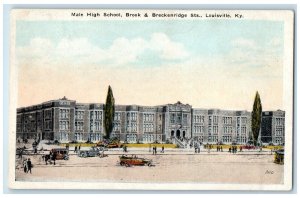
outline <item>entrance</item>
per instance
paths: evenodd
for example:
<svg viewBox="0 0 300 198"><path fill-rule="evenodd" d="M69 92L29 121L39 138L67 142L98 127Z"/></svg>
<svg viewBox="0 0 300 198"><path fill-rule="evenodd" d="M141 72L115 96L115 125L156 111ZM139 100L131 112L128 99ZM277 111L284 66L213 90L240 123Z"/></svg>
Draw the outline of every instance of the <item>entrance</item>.
<svg viewBox="0 0 300 198"><path fill-rule="evenodd" d="M180 130L177 130L176 133L176 137L180 137Z"/></svg>
<svg viewBox="0 0 300 198"><path fill-rule="evenodd" d="M171 137L174 137L174 131L172 129L171 133Z"/></svg>

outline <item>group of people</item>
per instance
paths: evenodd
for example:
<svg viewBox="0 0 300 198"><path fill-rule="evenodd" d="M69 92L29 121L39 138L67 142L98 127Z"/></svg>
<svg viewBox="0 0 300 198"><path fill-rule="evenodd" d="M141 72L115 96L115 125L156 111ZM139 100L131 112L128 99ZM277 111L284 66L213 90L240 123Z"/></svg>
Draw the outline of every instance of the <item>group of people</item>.
<svg viewBox="0 0 300 198"><path fill-rule="evenodd" d="M223 152L223 147L221 146L217 146L217 152Z"/></svg>
<svg viewBox="0 0 300 198"><path fill-rule="evenodd" d="M156 155L157 153L157 147L155 146L153 146L153 155Z"/></svg>
<svg viewBox="0 0 300 198"><path fill-rule="evenodd" d="M153 155L156 155L157 153L157 146L153 146L152 151ZM164 153L164 145L162 145L161 150L161 151L159 152Z"/></svg>
<svg viewBox="0 0 300 198"><path fill-rule="evenodd" d="M232 146L230 147L229 148L229 152L232 153L237 153L238 147L236 146ZM241 148L241 147L240 146L240 148Z"/></svg>
<svg viewBox="0 0 300 198"><path fill-rule="evenodd" d="M200 153L200 146L195 146L195 153Z"/></svg>
<svg viewBox="0 0 300 198"><path fill-rule="evenodd" d="M26 173L30 172L31 175L32 164L30 159L29 157L26 161L26 158L23 162L23 166L25 174Z"/></svg>
<svg viewBox="0 0 300 198"><path fill-rule="evenodd" d="M74 153L76 153L80 151L81 147L81 146L80 144L77 148L77 144L74 149Z"/></svg>

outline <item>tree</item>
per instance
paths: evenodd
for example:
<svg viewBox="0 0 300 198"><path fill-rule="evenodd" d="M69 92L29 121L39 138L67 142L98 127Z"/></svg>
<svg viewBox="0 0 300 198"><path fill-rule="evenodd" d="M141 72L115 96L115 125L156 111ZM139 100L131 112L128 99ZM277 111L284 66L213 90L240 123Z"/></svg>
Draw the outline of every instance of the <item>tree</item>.
<svg viewBox="0 0 300 198"><path fill-rule="evenodd" d="M115 103L111 86L109 86L108 89L106 101L105 108L105 119L104 117L105 133L104 138L108 139L109 138L113 128L113 124L115 109Z"/></svg>
<svg viewBox="0 0 300 198"><path fill-rule="evenodd" d="M255 97L255 98L253 106L252 115L252 127L253 142L256 147L258 139L258 138L261 126L262 110L262 106L259 93L257 91Z"/></svg>

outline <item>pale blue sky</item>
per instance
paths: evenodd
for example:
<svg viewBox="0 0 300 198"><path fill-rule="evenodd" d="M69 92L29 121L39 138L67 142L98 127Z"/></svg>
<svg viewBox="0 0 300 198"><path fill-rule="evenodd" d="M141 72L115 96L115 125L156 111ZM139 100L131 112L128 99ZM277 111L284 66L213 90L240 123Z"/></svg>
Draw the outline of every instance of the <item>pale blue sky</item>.
<svg viewBox="0 0 300 198"><path fill-rule="evenodd" d="M28 44L30 40L37 37L49 39L55 43L59 42L63 38L88 38L90 42L103 48L107 48L112 44L113 40L119 37L124 37L130 39L138 37L149 39L151 34L157 32L161 32L166 34L172 40L182 43L188 50L194 54L222 54L228 52L232 47L231 42L237 38L253 39L263 47L267 47L268 41L273 38L283 38L283 23L274 21L257 21L253 20L231 21L227 20L205 21L194 20L186 21L181 20L165 21L166 20L158 21L153 21L70 21L36 21L32 22L28 21L18 21L17 26L17 46L23 46ZM281 39L281 46L283 46L283 42ZM281 48L279 53L282 53Z"/></svg>
<svg viewBox="0 0 300 198"><path fill-rule="evenodd" d="M129 104L156 105L180 101L199 107L236 109L251 109L255 92L259 91L266 109L278 109L282 107L284 32L283 22L279 21L255 20L181 20L105 21L101 20L81 21L50 21L17 21L16 38L17 61L19 65L19 83L20 87L19 106L25 106L64 96L83 102L104 102L107 86L111 84L119 104ZM239 96L239 101L234 100L235 96ZM36 93L41 93L37 98Z"/></svg>

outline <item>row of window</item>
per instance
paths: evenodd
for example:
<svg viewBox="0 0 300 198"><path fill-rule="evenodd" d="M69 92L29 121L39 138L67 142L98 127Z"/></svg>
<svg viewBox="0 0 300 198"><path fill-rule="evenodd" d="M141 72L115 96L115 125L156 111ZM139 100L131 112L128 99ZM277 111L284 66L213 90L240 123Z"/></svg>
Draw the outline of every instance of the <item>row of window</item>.
<svg viewBox="0 0 300 198"><path fill-rule="evenodd" d="M153 132L154 130L154 124L144 124L143 127L143 131L146 132Z"/></svg>
<svg viewBox="0 0 300 198"><path fill-rule="evenodd" d="M208 133L211 134L211 133L216 134L218 133L218 126L212 126L214 127L209 126L208 129Z"/></svg>
<svg viewBox="0 0 300 198"><path fill-rule="evenodd" d="M59 124L59 129L62 130L68 130L69 128L69 121L60 121Z"/></svg>
<svg viewBox="0 0 300 198"><path fill-rule="evenodd" d="M113 126L113 131L120 131L121 127L120 128L120 123L114 123Z"/></svg>
<svg viewBox="0 0 300 198"><path fill-rule="evenodd" d="M69 118L70 110L68 109L60 109L59 112L59 118L65 118L63 119L68 118Z"/></svg>
<svg viewBox="0 0 300 198"><path fill-rule="evenodd" d="M126 129L127 132L137 132L137 124L135 123L129 123L131 124L127 124Z"/></svg>
<svg viewBox="0 0 300 198"><path fill-rule="evenodd" d="M226 124L232 124L232 117L223 117L223 123Z"/></svg>
<svg viewBox="0 0 300 198"><path fill-rule="evenodd" d="M275 139L275 143L280 144L284 143L284 138L280 137L276 137Z"/></svg>
<svg viewBox="0 0 300 198"><path fill-rule="evenodd" d="M146 143L151 143L155 141L155 136L151 134L144 134L143 137L143 142Z"/></svg>
<svg viewBox="0 0 300 198"><path fill-rule="evenodd" d="M233 128L230 126L224 126L223 129L224 134L232 133L233 132Z"/></svg>
<svg viewBox="0 0 300 198"><path fill-rule="evenodd" d="M218 123L218 116L209 116L209 120L208 118L209 122L209 125L216 124Z"/></svg>
<svg viewBox="0 0 300 198"><path fill-rule="evenodd" d="M83 130L84 124L83 122L75 122L75 130Z"/></svg>
<svg viewBox="0 0 300 198"><path fill-rule="evenodd" d="M135 134L127 134L126 137L126 141L130 143L135 143L137 140L137 135Z"/></svg>
<svg viewBox="0 0 300 198"><path fill-rule="evenodd" d="M194 118L194 123L204 123L204 121L205 117L201 115L195 115Z"/></svg>
<svg viewBox="0 0 300 198"><path fill-rule="evenodd" d="M154 114L150 114L146 113L144 114L143 115L143 121L146 122L154 122Z"/></svg>
<svg viewBox="0 0 300 198"><path fill-rule="evenodd" d="M101 139L101 133L90 133L89 137L90 141L100 141Z"/></svg>
<svg viewBox="0 0 300 198"><path fill-rule="evenodd" d="M204 133L204 126L194 126L194 133Z"/></svg>
<svg viewBox="0 0 300 198"><path fill-rule="evenodd" d="M232 137L230 136L222 136L222 140L225 144L226 143L232 142Z"/></svg>
<svg viewBox="0 0 300 198"><path fill-rule="evenodd" d="M275 135L278 136L282 136L284 132L284 130L283 126L277 126L275 129Z"/></svg>
<svg viewBox="0 0 300 198"><path fill-rule="evenodd" d="M121 119L121 113L117 113L117 111L114 115L114 121L120 121Z"/></svg>
<svg viewBox="0 0 300 198"><path fill-rule="evenodd" d="M135 112L128 112L127 114L127 118L128 122L129 120L136 121L137 119L137 113Z"/></svg>
<svg viewBox="0 0 300 198"><path fill-rule="evenodd" d="M241 131L241 134L246 134L246 130L247 130L246 126L241 126L243 127L237 127L237 133L239 134Z"/></svg>
<svg viewBox="0 0 300 198"><path fill-rule="evenodd" d="M74 137L76 141L80 141L84 140L83 133L76 133L75 132Z"/></svg>
<svg viewBox="0 0 300 198"><path fill-rule="evenodd" d="M284 125L284 120L285 122L284 118L275 118L275 124L278 125Z"/></svg>
<svg viewBox="0 0 300 198"><path fill-rule="evenodd" d="M246 143L247 139L245 136L241 136L243 137L237 137L236 139L238 143Z"/></svg>
<svg viewBox="0 0 300 198"><path fill-rule="evenodd" d="M84 111L78 111L78 109L75 113L75 119L83 119L84 117Z"/></svg>
<svg viewBox="0 0 300 198"><path fill-rule="evenodd" d="M102 120L102 111L90 111L90 119L92 120L96 119L97 120Z"/></svg>
<svg viewBox="0 0 300 198"><path fill-rule="evenodd" d="M247 117L237 117L237 125L239 126L240 124L244 125L247 124Z"/></svg>
<svg viewBox="0 0 300 198"><path fill-rule="evenodd" d="M95 131L93 130L100 131L101 131L101 127L102 129L101 124L101 120L100 122L98 121L94 122L91 122L90 125L90 131Z"/></svg>
<svg viewBox="0 0 300 198"><path fill-rule="evenodd" d="M59 135L59 140L62 141L68 141L69 139L68 133L66 133L60 132Z"/></svg>

